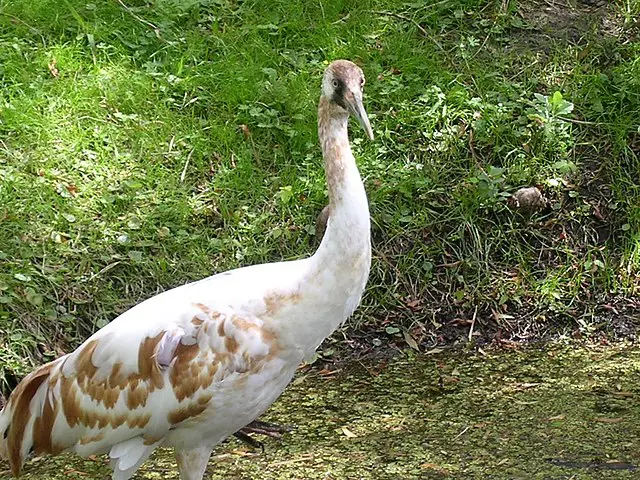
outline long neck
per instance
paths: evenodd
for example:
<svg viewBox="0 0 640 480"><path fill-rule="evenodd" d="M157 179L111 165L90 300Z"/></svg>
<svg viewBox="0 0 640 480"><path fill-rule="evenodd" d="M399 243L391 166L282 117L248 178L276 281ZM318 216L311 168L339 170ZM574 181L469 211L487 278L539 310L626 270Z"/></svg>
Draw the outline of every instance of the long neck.
<svg viewBox="0 0 640 480"><path fill-rule="evenodd" d="M318 133L322 149L329 196L329 217L323 240L314 257L317 261L320 268L337 268L345 271L345 262L362 255L364 251L370 251L370 219L366 193L350 147L348 135L348 113L329 101L325 97L321 97L319 108Z"/></svg>
<svg viewBox="0 0 640 480"><path fill-rule="evenodd" d="M293 289L282 294L295 294L299 301L279 317L280 335L286 338L308 358L323 340L351 315L359 303L369 274L371 255L369 210L365 190L349 145L347 130L348 114L322 97L319 108L319 135L323 153L329 194L330 210L325 233L321 243L314 255L300 263L304 268Z"/></svg>

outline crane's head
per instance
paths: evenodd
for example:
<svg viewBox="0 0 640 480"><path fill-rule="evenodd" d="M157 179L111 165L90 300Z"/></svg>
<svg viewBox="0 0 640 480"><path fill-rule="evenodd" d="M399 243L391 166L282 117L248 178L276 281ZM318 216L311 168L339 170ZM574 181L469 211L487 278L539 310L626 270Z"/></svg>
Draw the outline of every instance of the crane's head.
<svg viewBox="0 0 640 480"><path fill-rule="evenodd" d="M338 60L331 63L325 70L323 79L322 88L323 96L331 102L354 116L358 121L370 139L373 139L373 132L363 104L362 94L365 81L364 75L361 69L355 64L346 60Z"/></svg>

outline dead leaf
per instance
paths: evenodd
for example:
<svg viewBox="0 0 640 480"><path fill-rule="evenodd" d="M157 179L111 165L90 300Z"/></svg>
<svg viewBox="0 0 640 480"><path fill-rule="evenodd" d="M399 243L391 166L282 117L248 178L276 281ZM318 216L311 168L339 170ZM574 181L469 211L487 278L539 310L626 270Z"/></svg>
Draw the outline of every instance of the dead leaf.
<svg viewBox="0 0 640 480"><path fill-rule="evenodd" d="M425 355L429 355L436 354L440 353L444 351L444 348L435 347L435 348L425 352Z"/></svg>
<svg viewBox="0 0 640 480"><path fill-rule="evenodd" d="M612 312L617 315L619 315L619 313L617 309L613 306L609 304L606 304L602 307Z"/></svg>
<svg viewBox="0 0 640 480"><path fill-rule="evenodd" d="M605 219L600 210L598 205L595 205L593 208L593 215L599 220L603 222L605 221Z"/></svg>
<svg viewBox="0 0 640 480"><path fill-rule="evenodd" d="M246 141L251 135L251 133L249 127L245 124L241 124L240 127L241 130Z"/></svg>
<svg viewBox="0 0 640 480"><path fill-rule="evenodd" d="M294 379L292 383L294 385L299 385L303 383L307 379L308 375L305 374Z"/></svg>
<svg viewBox="0 0 640 480"><path fill-rule="evenodd" d="M78 187L72 184L67 184L69 185L65 185L65 186L67 190L72 196L76 196L78 191Z"/></svg>
<svg viewBox="0 0 640 480"><path fill-rule="evenodd" d="M421 299L416 299L409 301L406 303L407 307L412 308L410 309L415 309L421 305L422 301Z"/></svg>
<svg viewBox="0 0 640 480"><path fill-rule="evenodd" d="M474 322L470 319L458 317L456 318L455 318L449 323L459 326L469 325Z"/></svg>
<svg viewBox="0 0 640 480"><path fill-rule="evenodd" d="M341 430L343 434L349 438L355 438L358 436L355 434L350 430L346 427L342 427Z"/></svg>
<svg viewBox="0 0 640 480"><path fill-rule="evenodd" d="M420 468L423 469L433 470L439 473L444 475L448 475L449 471L442 467L436 464L432 463L424 463L420 465Z"/></svg>
<svg viewBox="0 0 640 480"><path fill-rule="evenodd" d="M446 385L458 383L461 380L457 377L453 376L442 376L441 379L443 385Z"/></svg>
<svg viewBox="0 0 640 480"><path fill-rule="evenodd" d="M250 452L246 450L240 449L235 449L230 452L234 455L242 457L251 457L256 455L255 452Z"/></svg>
<svg viewBox="0 0 640 480"><path fill-rule="evenodd" d="M631 392L623 391L617 391L619 392L614 392L613 395L621 397L632 397L635 395Z"/></svg>
<svg viewBox="0 0 640 480"><path fill-rule="evenodd" d="M623 422L625 418L613 418L601 417L597 417L593 419L595 420L594 421L602 423L614 424Z"/></svg>
<svg viewBox="0 0 640 480"><path fill-rule="evenodd" d="M522 383L517 385L516 384L516 389L519 390L523 390L537 387L538 386L542 384L540 383Z"/></svg>
<svg viewBox="0 0 640 480"><path fill-rule="evenodd" d="M59 75L59 71L56 66L56 61L54 57L49 63L48 66L48 68L51 74L54 78L57 78Z"/></svg>
<svg viewBox="0 0 640 480"><path fill-rule="evenodd" d="M565 414L561 414L556 416L550 417L546 420L551 421L558 421L563 420L567 417L566 416Z"/></svg>
<svg viewBox="0 0 640 480"><path fill-rule="evenodd" d="M500 346L509 349L518 349L521 345L515 341L510 340L506 339L496 339L496 342L500 344Z"/></svg>
<svg viewBox="0 0 640 480"><path fill-rule="evenodd" d="M405 342L413 349L417 351L420 351L417 343L413 337L409 333L405 331L403 334Z"/></svg>

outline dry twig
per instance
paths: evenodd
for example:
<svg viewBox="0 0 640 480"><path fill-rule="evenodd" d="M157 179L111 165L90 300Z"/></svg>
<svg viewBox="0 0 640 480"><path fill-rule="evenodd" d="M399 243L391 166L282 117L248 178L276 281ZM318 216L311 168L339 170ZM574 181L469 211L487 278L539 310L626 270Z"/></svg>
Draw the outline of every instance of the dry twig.
<svg viewBox="0 0 640 480"><path fill-rule="evenodd" d="M137 20L141 23L151 28L154 32L157 38L165 43L167 41L160 35L160 30L157 26L150 22L142 18L136 14L121 0L117 0L118 3L130 14Z"/></svg>
<svg viewBox="0 0 640 480"><path fill-rule="evenodd" d="M441 44L426 31L418 22L411 18L407 16L393 12L381 11L372 11L372 13L379 15L387 16L397 18L412 23L424 36L432 41L442 50L444 50Z"/></svg>
<svg viewBox="0 0 640 480"><path fill-rule="evenodd" d="M194 152L195 148L193 148L188 155L183 169L180 176L180 181L183 182L185 178L187 169L191 158Z"/></svg>
<svg viewBox="0 0 640 480"><path fill-rule="evenodd" d="M468 341L471 341L473 333L473 331L477 316L478 307L476 305L474 312L468 336Z"/></svg>

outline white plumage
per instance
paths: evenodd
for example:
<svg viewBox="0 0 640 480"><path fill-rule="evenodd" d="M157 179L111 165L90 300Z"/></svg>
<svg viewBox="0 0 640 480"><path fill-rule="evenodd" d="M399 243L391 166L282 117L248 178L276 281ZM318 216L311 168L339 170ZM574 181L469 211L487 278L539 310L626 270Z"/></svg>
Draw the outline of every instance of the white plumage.
<svg viewBox="0 0 640 480"><path fill-rule="evenodd" d="M372 132L362 104L363 74L353 62L336 61L325 70L319 110L319 129L329 190L330 212L326 233L315 255L302 260L258 265L230 271L159 294L130 309L85 341L77 350L37 369L17 386L0 415L0 454L8 460L16 477L29 454L54 454L70 450L83 456L108 452L115 480L128 480L158 446L174 447L182 480L201 480L213 447L264 413L290 382L298 365L355 310L361 298L370 268L370 221L366 195L347 139L348 114L354 114L372 139Z"/></svg>

